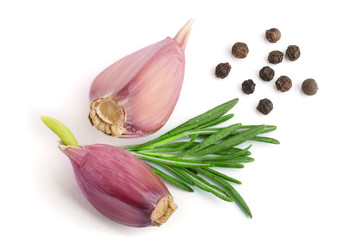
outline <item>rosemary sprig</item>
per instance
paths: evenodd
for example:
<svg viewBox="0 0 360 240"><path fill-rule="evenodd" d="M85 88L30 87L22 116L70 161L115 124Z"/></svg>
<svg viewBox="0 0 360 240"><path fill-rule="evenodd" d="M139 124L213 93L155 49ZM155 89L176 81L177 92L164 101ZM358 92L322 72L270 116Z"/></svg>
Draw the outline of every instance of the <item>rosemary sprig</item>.
<svg viewBox="0 0 360 240"><path fill-rule="evenodd" d="M238 148L239 145L248 141L254 141L275 144L279 144L279 140L261 135L275 130L277 126L269 125L243 125L239 123L224 127L213 127L219 124L227 121L232 118L235 114L225 114L236 105L239 99L233 99L191 119L157 138L143 144L124 147L142 159L154 163L166 171L162 171L152 165L151 167L157 175L178 187L187 191L194 191L187 185L195 186L205 191L209 192L226 201L235 201L244 212L250 217L252 217L249 207L241 196L229 182L241 184L240 181L211 168L211 167L232 168L243 168L245 163L254 161L249 150L252 144L245 148ZM209 179L212 183L208 182L205 178Z"/></svg>

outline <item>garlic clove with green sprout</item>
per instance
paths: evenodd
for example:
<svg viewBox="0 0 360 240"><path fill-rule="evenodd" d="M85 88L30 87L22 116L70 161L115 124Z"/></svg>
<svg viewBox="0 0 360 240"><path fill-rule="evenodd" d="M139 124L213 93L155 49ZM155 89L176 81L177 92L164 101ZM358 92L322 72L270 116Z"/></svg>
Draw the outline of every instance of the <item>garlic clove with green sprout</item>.
<svg viewBox="0 0 360 240"><path fill-rule="evenodd" d="M150 167L138 158L126 150L112 146L103 144L97 144L85 146L79 146L71 133L64 125L52 118L48 117L41 117L42 121L53 131L59 136L63 144L69 143L74 145L60 145L60 149L71 161L76 179L81 190L91 204L101 213L107 217L115 221L125 225L134 227L159 226L165 222L177 208L173 198L165 185L158 176L154 174Z"/></svg>
<svg viewBox="0 0 360 240"><path fill-rule="evenodd" d="M120 137L132 137L149 135L157 131L166 123L174 109L180 93L184 77L185 65L185 47L194 21L191 18L176 35L174 38L168 37L163 40L139 50L119 60L100 73L94 80L90 88L89 98L91 100L89 118L92 124L99 130L109 135Z"/></svg>

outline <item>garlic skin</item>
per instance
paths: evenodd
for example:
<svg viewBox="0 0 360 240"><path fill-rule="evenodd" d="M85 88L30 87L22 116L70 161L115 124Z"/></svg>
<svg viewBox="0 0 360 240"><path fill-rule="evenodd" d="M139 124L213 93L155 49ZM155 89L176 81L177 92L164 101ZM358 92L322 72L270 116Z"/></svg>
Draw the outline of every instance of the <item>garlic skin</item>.
<svg viewBox="0 0 360 240"><path fill-rule="evenodd" d="M165 185L152 171L145 163L130 153L122 149L108 145L97 144L81 147L67 146L61 145L60 150L69 157L72 164L77 181L82 191L90 203L100 212L107 217L115 221L128 226L137 227L144 227L154 225L159 226L167 221L170 215L178 208Z"/></svg>
<svg viewBox="0 0 360 240"><path fill-rule="evenodd" d="M185 56L184 52L193 22L191 18L178 33L174 38L167 37L163 40L146 47L131 54L119 60L100 73L94 80L90 88L89 99L90 97L90 111L89 118L92 124L99 130L109 135L120 137L132 137L149 135L157 131L166 123L174 109L180 93L184 77L185 65Z"/></svg>

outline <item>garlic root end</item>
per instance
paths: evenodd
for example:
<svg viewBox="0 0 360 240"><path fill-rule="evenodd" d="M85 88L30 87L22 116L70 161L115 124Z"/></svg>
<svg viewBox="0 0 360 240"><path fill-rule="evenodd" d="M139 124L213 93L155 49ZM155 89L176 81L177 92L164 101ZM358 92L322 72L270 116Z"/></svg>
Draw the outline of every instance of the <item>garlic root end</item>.
<svg viewBox="0 0 360 240"><path fill-rule="evenodd" d="M151 221L154 225L159 226L160 226L168 220L168 219L177 208L177 206L172 196L168 195L168 196L163 197L158 203L151 215Z"/></svg>
<svg viewBox="0 0 360 240"><path fill-rule="evenodd" d="M111 135L117 137L121 135L123 131L122 126L125 121L126 122L124 109L120 106L118 104L113 98L100 98L95 100L91 103L89 117L91 123L99 130L106 134Z"/></svg>

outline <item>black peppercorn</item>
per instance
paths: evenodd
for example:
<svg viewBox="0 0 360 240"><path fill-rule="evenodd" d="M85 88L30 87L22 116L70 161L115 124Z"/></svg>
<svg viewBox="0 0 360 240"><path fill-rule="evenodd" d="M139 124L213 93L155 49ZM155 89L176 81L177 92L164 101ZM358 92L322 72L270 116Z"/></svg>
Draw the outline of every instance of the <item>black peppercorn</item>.
<svg viewBox="0 0 360 240"><path fill-rule="evenodd" d="M259 76L262 80L267 81L271 81L273 78L275 74L274 70L270 67L268 66L266 66L262 68L259 72Z"/></svg>
<svg viewBox="0 0 360 240"><path fill-rule="evenodd" d="M284 54L280 51L275 50L275 51L270 52L268 56L268 61L273 64L277 64L282 62Z"/></svg>
<svg viewBox="0 0 360 240"><path fill-rule="evenodd" d="M314 95L316 94L318 90L318 86L315 80L310 78L311 79L307 79L303 81L302 86L302 91L307 95Z"/></svg>
<svg viewBox="0 0 360 240"><path fill-rule="evenodd" d="M285 92L289 90L292 86L292 82L290 78L286 76L280 76L275 83L278 90L282 91L280 92Z"/></svg>
<svg viewBox="0 0 360 240"><path fill-rule="evenodd" d="M256 84L252 81L254 80L249 79L245 81L242 84L242 89L245 94L252 94L254 92Z"/></svg>
<svg viewBox="0 0 360 240"><path fill-rule="evenodd" d="M270 28L272 29L266 30L265 35L267 40L271 43L276 43L279 39L280 41L281 36L281 32L276 28Z"/></svg>
<svg viewBox="0 0 360 240"><path fill-rule="evenodd" d="M231 69L231 65L227 62L225 63L221 63L216 66L216 68L215 73L216 77L220 78L224 79L223 78L227 77Z"/></svg>
<svg viewBox="0 0 360 240"><path fill-rule="evenodd" d="M269 99L265 98L265 99L260 100L258 105L257 108L258 111L265 115L269 114L272 110L273 108L273 104Z"/></svg>
<svg viewBox="0 0 360 240"><path fill-rule="evenodd" d="M300 50L298 46L294 45L289 45L286 51L286 55L287 57L290 61L294 61L298 59L300 56Z"/></svg>
<svg viewBox="0 0 360 240"><path fill-rule="evenodd" d="M237 58L245 58L247 55L249 51L247 44L242 42L237 42L233 45L232 50L232 54Z"/></svg>

